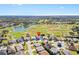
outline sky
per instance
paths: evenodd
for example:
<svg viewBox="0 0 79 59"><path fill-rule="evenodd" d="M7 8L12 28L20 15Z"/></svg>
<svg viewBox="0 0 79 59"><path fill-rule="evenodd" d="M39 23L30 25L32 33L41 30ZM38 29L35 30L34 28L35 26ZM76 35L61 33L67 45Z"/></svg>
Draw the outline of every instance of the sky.
<svg viewBox="0 0 79 59"><path fill-rule="evenodd" d="M0 15L3 15L1 16L6 15L79 15L79 4L0 4Z"/></svg>

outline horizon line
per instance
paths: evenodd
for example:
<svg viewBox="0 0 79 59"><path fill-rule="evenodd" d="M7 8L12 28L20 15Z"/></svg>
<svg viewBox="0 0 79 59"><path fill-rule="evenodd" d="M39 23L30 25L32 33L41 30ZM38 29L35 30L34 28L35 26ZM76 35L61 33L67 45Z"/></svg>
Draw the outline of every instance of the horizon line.
<svg viewBox="0 0 79 59"><path fill-rule="evenodd" d="M1 16L79 16L79 14L38 14L36 15L0 15Z"/></svg>

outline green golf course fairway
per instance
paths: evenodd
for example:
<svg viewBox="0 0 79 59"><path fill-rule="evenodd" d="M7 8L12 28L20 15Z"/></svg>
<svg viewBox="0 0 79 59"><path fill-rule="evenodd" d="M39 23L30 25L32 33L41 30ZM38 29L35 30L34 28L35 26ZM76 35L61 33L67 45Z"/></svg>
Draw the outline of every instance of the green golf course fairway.
<svg viewBox="0 0 79 59"><path fill-rule="evenodd" d="M75 25L74 23L74 25L64 24L50 24L52 25L48 24L50 25L44 24L40 24L36 25L32 25L29 27L24 30L26 31L19 32L15 32L13 31L13 27L9 27L2 29L0 29L0 32L2 32L2 30L6 30L4 29L9 30L9 34L14 38L17 39L21 37L21 36L25 36L26 33L30 33L31 36L34 36L38 33L36 32L40 32L44 34L54 34L55 36L59 36L60 37L64 35L68 35L70 31L71 32L72 32L71 28L74 26L79 26L79 25Z"/></svg>

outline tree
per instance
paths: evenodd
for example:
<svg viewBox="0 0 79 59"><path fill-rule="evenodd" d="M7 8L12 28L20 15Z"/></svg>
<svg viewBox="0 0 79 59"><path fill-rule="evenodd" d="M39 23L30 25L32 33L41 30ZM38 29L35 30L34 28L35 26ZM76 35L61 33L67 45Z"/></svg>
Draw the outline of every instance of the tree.
<svg viewBox="0 0 79 59"><path fill-rule="evenodd" d="M75 26L77 27L73 28L72 29L73 32L77 32L78 36L79 34L79 27Z"/></svg>

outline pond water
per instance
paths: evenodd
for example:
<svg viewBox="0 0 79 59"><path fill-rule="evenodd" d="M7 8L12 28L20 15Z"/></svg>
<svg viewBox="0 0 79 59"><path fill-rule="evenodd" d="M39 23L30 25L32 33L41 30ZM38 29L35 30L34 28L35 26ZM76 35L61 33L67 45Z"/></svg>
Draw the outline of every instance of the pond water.
<svg viewBox="0 0 79 59"><path fill-rule="evenodd" d="M25 30L25 27L22 25L18 26L13 27L13 31L16 32L21 32Z"/></svg>
<svg viewBox="0 0 79 59"><path fill-rule="evenodd" d="M14 32L22 32L26 30L26 31L32 28L33 26L33 24L23 24L22 26L22 24L18 26L14 26L13 29Z"/></svg>

